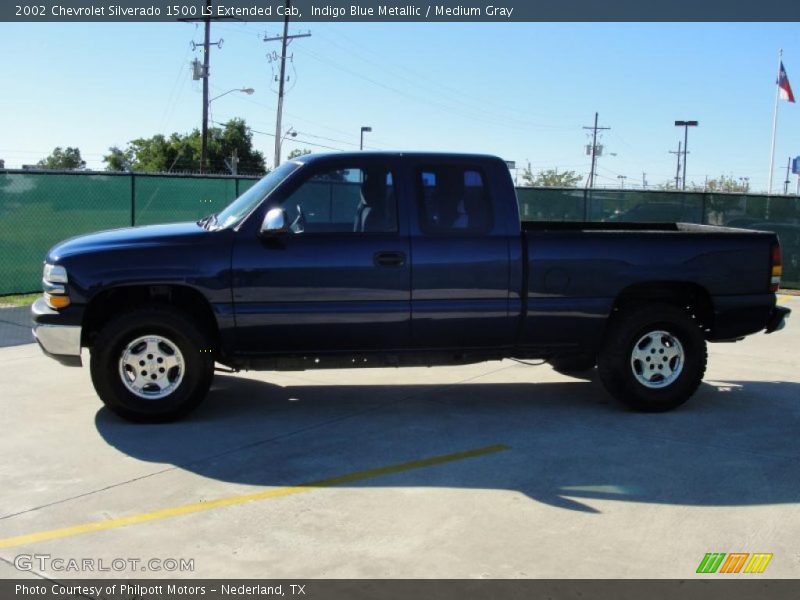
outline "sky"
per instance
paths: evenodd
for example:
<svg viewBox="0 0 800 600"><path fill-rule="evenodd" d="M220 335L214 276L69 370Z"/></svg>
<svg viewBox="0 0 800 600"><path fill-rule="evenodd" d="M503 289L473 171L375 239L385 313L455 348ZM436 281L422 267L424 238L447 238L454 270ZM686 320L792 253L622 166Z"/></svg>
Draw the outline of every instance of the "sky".
<svg viewBox="0 0 800 600"><path fill-rule="evenodd" d="M787 74L800 101L800 23L693 24L506 23L304 23L291 25L290 32L311 31L312 36L293 41L283 129L291 127L299 134L284 143L284 153L296 148L357 150L360 126L372 126L364 141L369 149L476 152L496 154L523 167L530 161L533 170L556 168L588 174L587 131L598 111L601 125L612 128L602 134L605 155L599 159L598 185L617 185L622 174L627 186L641 185L643 174L651 187L675 177L675 154L684 131L673 126L676 119L699 120L700 127L690 130L687 182L702 183L706 176L748 177L754 191L767 188L778 50L783 47ZM0 99L0 156L9 168L37 162L57 146L78 146L90 168L104 169L102 157L110 146L121 146L138 137L189 131L201 125L202 83L191 79L190 62L202 52L191 50L190 41L202 41L202 27L192 23L3 23L0 36L4 86ZM235 92L216 99L210 105L214 122L241 116L254 131L255 146L272 162L277 98L273 69L266 56L280 45L261 41L264 33L279 34L278 23L221 22L212 24L212 40L225 39L221 49L211 48L211 97L235 88L254 87L253 96ZM788 156L800 155L800 105L780 102L774 188L782 186Z"/></svg>

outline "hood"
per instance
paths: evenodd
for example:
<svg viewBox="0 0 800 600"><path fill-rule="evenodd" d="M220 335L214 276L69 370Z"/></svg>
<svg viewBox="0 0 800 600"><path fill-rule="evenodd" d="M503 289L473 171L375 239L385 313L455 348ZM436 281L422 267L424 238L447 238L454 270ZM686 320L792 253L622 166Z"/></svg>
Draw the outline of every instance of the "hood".
<svg viewBox="0 0 800 600"><path fill-rule="evenodd" d="M212 235L212 232L206 230L194 222L178 223L133 227L110 230L74 237L60 243L53 247L48 254L48 262L55 262L74 255L99 252L107 250L137 247L190 244L205 236Z"/></svg>

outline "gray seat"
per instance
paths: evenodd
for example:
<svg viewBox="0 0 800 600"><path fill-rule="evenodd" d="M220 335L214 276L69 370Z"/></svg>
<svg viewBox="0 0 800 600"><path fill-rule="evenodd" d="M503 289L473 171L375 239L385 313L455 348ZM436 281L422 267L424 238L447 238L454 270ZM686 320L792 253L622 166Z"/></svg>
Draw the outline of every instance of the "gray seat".
<svg viewBox="0 0 800 600"><path fill-rule="evenodd" d="M384 232L388 230L386 199L385 173L373 171L365 173L365 179L361 186L361 199L357 208L353 232Z"/></svg>

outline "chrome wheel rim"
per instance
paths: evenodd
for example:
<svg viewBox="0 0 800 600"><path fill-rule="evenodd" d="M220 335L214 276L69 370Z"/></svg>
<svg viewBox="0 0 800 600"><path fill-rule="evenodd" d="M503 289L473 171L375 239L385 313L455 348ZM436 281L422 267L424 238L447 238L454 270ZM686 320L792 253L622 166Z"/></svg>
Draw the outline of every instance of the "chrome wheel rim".
<svg viewBox="0 0 800 600"><path fill-rule="evenodd" d="M685 360L685 355L683 347L677 337L661 329L644 334L634 345L631 353L630 364L634 377L642 385L651 389L658 389L666 387L673 383L681 374Z"/></svg>
<svg viewBox="0 0 800 600"><path fill-rule="evenodd" d="M182 382L185 370L184 359L177 345L169 339L159 335L148 335L134 339L123 349L119 361L119 374L124 385L129 391L140 398L158 400L170 395Z"/></svg>

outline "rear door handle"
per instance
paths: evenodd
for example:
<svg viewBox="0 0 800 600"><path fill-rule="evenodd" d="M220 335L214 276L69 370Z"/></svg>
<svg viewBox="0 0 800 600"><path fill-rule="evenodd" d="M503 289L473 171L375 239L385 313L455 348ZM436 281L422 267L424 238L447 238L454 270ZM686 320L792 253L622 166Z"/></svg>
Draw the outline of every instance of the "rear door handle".
<svg viewBox="0 0 800 600"><path fill-rule="evenodd" d="M381 267L402 267L405 263L405 253L397 251L384 251L382 252L375 253L374 260L375 265Z"/></svg>

